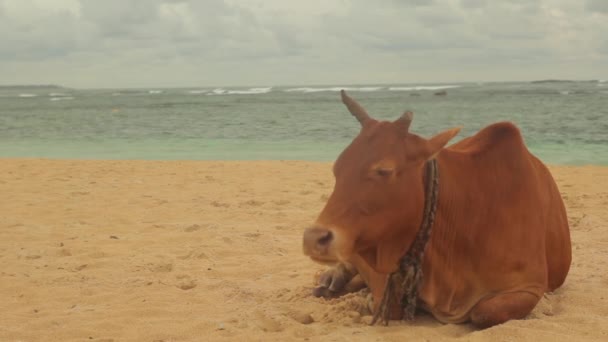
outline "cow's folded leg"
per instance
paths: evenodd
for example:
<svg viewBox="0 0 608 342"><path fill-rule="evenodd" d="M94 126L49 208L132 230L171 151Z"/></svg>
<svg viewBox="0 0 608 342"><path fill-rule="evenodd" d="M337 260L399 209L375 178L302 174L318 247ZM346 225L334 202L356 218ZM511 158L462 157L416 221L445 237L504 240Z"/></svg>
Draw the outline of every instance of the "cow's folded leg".
<svg viewBox="0 0 608 342"><path fill-rule="evenodd" d="M531 292L519 291L495 295L495 296L481 300L471 311L471 320L473 324L480 328L486 328L503 323L509 320L525 318L533 309L541 297Z"/></svg>
<svg viewBox="0 0 608 342"><path fill-rule="evenodd" d="M328 298L337 297L352 292L358 291L366 286L364 282L358 274L356 269L351 263L341 263L324 272L319 276L318 285L313 291L313 295L317 297L323 297Z"/></svg>

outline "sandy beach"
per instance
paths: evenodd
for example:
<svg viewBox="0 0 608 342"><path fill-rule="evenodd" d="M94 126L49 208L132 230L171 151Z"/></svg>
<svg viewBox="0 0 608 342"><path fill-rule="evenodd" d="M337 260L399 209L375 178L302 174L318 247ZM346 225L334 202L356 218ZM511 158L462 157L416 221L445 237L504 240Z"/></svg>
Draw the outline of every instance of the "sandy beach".
<svg viewBox="0 0 608 342"><path fill-rule="evenodd" d="M316 218L333 186L330 163L285 161L259 162L181 161L89 161L0 158L0 341L275 341L307 340L314 341L434 341L458 339L468 341L608 341L608 167L588 166L556 166L550 167L566 202L573 245L573 263L565 285L554 293L547 294L528 318L476 332L470 325L442 325L427 315L420 315L414 323L392 322L389 327L368 327L369 316L360 293L328 301L311 297L314 275L325 267L313 263L301 253L301 231Z"/></svg>

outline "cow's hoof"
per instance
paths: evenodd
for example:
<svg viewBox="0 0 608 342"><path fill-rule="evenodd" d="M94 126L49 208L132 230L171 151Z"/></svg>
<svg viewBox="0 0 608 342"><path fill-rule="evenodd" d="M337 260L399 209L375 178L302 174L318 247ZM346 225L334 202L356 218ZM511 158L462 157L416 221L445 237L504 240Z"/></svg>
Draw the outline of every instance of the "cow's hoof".
<svg viewBox="0 0 608 342"><path fill-rule="evenodd" d="M330 298L334 298L340 296L336 293L331 291L327 288L319 286L315 288L312 291L313 296L317 297Z"/></svg>
<svg viewBox="0 0 608 342"><path fill-rule="evenodd" d="M347 269L341 265L338 265L320 274L317 282L318 286L312 290L315 297L321 297L330 298L339 296L343 291L348 283L352 278L352 274Z"/></svg>

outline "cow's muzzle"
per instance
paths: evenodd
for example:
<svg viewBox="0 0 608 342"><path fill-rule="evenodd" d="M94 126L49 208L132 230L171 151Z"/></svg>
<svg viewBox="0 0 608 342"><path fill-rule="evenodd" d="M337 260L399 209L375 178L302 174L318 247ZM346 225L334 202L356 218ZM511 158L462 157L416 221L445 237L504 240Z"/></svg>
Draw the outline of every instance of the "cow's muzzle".
<svg viewBox="0 0 608 342"><path fill-rule="evenodd" d="M325 263L337 261L332 247L332 243L334 240L334 234L328 229L316 226L305 229L303 236L303 250L304 254L310 257L315 261Z"/></svg>

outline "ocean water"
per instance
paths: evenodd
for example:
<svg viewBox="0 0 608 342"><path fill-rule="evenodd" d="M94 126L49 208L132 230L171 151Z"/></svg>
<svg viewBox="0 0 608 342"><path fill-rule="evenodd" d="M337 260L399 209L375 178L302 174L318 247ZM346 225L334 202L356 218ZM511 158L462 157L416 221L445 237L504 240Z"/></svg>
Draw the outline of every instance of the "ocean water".
<svg viewBox="0 0 608 342"><path fill-rule="evenodd" d="M531 151L549 164L591 164L608 165L608 81L586 81L582 82L407 84L383 85L353 85L286 87L149 89L77 89L34 87L0 87L0 157L29 157L91 159L142 159L283 160L290 159L332 161L359 131L359 125L340 102L339 90L344 88L376 118L394 120L406 109L415 112L411 131L427 137L453 126L463 126L463 130L453 141L472 134L491 123L508 119L519 126ZM441 90L448 93L444 96L434 95Z"/></svg>

